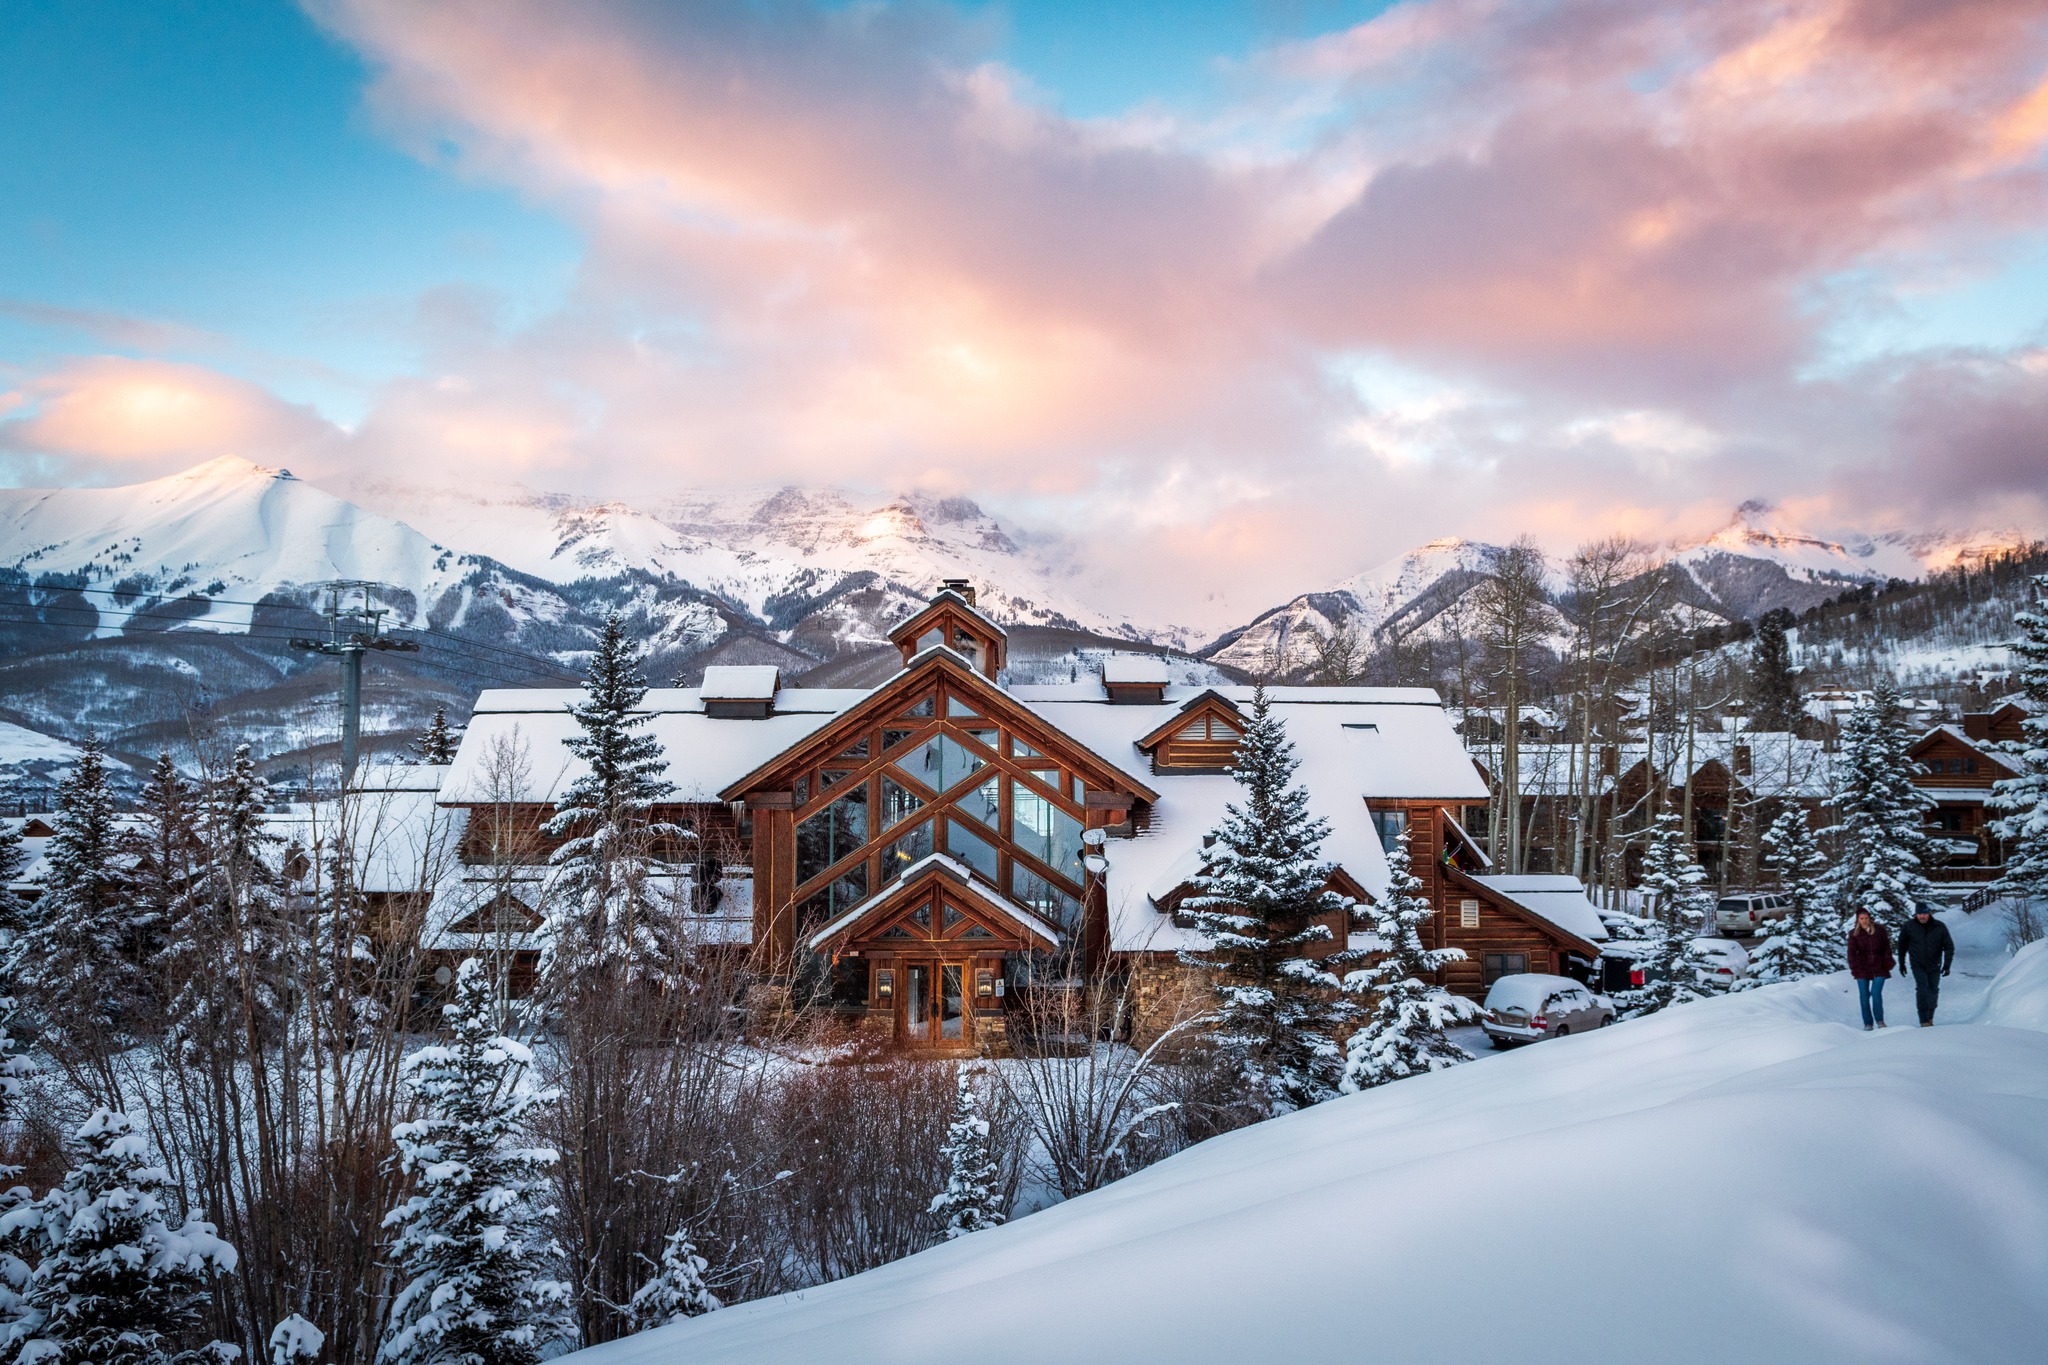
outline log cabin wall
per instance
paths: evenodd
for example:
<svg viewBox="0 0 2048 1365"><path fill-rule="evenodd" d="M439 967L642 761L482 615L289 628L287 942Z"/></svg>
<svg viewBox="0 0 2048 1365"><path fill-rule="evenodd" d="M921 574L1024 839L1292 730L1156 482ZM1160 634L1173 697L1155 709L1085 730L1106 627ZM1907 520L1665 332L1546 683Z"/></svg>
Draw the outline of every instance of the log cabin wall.
<svg viewBox="0 0 2048 1365"><path fill-rule="evenodd" d="M1454 992L1476 1001L1484 999L1489 983L1486 979L1488 955L1520 955L1527 964L1514 969L1537 973L1557 973L1561 957L1554 939L1520 916L1504 910L1490 895L1454 886L1446 913L1439 921L1445 925L1445 946L1463 949L1467 958L1445 968L1443 985ZM1478 926L1466 928L1463 914L1467 902L1476 902Z"/></svg>

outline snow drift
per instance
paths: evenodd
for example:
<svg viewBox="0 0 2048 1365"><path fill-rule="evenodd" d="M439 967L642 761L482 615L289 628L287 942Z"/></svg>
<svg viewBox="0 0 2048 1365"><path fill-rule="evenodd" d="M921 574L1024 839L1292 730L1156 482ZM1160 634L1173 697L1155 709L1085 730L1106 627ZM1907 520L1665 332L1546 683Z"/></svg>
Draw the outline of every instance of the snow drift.
<svg viewBox="0 0 2048 1365"><path fill-rule="evenodd" d="M588 1365L942 1358L960 1352L986 1362L1307 1360L1585 1362L1979 1362L2036 1360L2048 1331L2048 1033L2048 947L2020 954L1988 992L1969 980L1971 923L1944 1017L1972 1024L1863 1034L1843 975L1764 989L1407 1081L1212 1141L1093 1195L823 1288L736 1307L578 1355Z"/></svg>

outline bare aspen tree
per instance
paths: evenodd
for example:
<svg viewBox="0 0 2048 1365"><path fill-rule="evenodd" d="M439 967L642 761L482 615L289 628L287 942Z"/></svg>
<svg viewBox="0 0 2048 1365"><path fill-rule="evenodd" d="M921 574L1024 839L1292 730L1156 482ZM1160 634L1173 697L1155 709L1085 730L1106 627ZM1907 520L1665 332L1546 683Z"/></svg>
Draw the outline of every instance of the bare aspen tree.
<svg viewBox="0 0 2048 1365"><path fill-rule="evenodd" d="M1629 537L1613 536L1581 545L1568 562L1566 572L1575 620L1573 675L1578 694L1579 766L1570 871L1583 881L1591 878L1596 847L1596 746L1602 741L1620 744L1617 692L1628 648L1662 607L1667 579L1657 572L1653 548Z"/></svg>
<svg viewBox="0 0 2048 1365"><path fill-rule="evenodd" d="M1504 847L1496 854L1505 872L1518 873L1524 870L1520 805L1520 732L1522 707L1527 691L1527 670L1543 627L1546 602L1544 588L1545 557L1532 540L1525 536L1498 552L1491 576L1473 592L1485 643L1494 651L1502 710L1501 757L1497 776Z"/></svg>

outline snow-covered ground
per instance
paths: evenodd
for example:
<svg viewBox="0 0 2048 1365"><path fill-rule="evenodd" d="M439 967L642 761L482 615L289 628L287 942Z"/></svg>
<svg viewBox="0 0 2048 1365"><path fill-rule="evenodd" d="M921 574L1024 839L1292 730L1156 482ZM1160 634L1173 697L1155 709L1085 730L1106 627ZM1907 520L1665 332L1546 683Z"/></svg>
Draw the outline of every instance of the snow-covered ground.
<svg viewBox="0 0 2048 1365"><path fill-rule="evenodd" d="M1404 1082L1214 1140L1102 1191L842 1282L713 1314L578 1355L588 1365L884 1361L964 1355L985 1362L1511 1361L1516 1362L2012 1362L2041 1360L2048 1327L2048 942L2006 963L1997 920L1949 915L1963 950L1934 1030L1914 1028L1910 982L1891 983L1891 1030L1865 1035L1845 975L1746 993Z"/></svg>

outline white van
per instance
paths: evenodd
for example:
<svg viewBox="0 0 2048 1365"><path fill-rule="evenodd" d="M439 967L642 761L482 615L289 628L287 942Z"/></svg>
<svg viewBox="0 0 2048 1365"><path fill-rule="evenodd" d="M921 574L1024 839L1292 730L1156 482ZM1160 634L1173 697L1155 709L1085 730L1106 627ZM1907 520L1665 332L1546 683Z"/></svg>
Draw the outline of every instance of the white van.
<svg viewBox="0 0 2048 1365"><path fill-rule="evenodd" d="M1787 917L1793 909L1790 897L1775 893L1735 893L1721 898L1716 903L1715 924L1718 932L1725 935L1754 936L1761 934L1767 922Z"/></svg>

